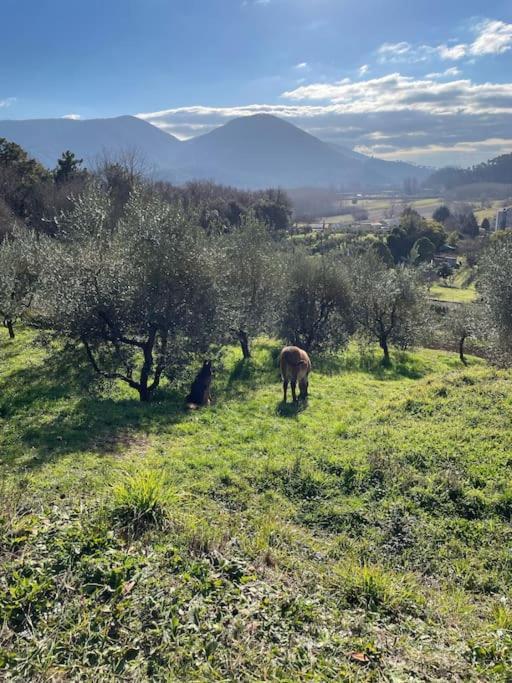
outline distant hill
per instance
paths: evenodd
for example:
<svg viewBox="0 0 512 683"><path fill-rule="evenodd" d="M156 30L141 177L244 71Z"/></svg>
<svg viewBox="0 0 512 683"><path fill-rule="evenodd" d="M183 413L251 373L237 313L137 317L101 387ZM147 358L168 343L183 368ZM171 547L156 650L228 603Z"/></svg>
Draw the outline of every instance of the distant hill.
<svg viewBox="0 0 512 683"><path fill-rule="evenodd" d="M448 167L440 169L432 174L425 182L429 187L450 190L455 188L478 183L489 183L505 185L512 184L512 152L495 158L467 169Z"/></svg>
<svg viewBox="0 0 512 683"><path fill-rule="evenodd" d="M184 142L180 150L174 170L182 179L209 177L219 182L250 187L260 187L278 185L291 188L304 186L327 187L334 185L350 187L389 187L399 185L408 177L415 177L420 180L428 175L428 170L407 164L391 162L372 158L323 141L292 124L272 115L260 114L237 118L206 134Z"/></svg>
<svg viewBox="0 0 512 683"><path fill-rule="evenodd" d="M114 118L81 120L60 119L10 120L0 121L0 136L13 141L20 145L32 156L49 168L55 167L57 160L64 151L69 149L85 161L85 165L92 165L106 153L112 155L129 151L137 152L147 165L161 168L166 166L175 153L175 148L181 144L177 139L158 128L142 120L132 116L122 116Z"/></svg>
<svg viewBox="0 0 512 683"><path fill-rule="evenodd" d="M427 169L400 162L391 162L366 156L333 144L324 142L294 125L274 116L262 114L235 119L208 133L183 142L152 125L135 117L125 116L108 119L75 120L61 119L10 121L0 121L0 136L15 141L46 166L54 167L59 156L68 148L85 161L86 165L91 165L105 154L114 155L123 151L136 151L158 178L179 182L195 179L210 179L217 182L248 188L279 186L287 188L310 186L315 187L341 186L347 189L383 189L401 186L406 178L424 179L429 173Z"/></svg>

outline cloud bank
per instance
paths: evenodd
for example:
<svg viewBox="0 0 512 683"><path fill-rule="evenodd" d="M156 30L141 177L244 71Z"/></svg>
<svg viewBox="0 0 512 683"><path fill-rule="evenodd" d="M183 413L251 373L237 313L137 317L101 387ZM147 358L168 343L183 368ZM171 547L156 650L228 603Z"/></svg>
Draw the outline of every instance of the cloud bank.
<svg viewBox="0 0 512 683"><path fill-rule="evenodd" d="M395 73L378 78L359 80L344 79L333 83L315 83L298 87L282 94L283 103L225 107L191 106L138 114L143 119L183 139L205 133L233 118L260 113L270 114L284 118L324 140L336 143L387 159L406 159L433 165L452 163L467 164L512 150L512 83L473 83L470 79L449 78L454 72L444 72L419 79Z"/></svg>

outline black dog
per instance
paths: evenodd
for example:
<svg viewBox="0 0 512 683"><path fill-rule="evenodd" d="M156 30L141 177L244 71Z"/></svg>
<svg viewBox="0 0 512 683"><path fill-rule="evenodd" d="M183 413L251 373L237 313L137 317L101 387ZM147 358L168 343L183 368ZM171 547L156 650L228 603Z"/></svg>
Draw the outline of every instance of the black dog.
<svg viewBox="0 0 512 683"><path fill-rule="evenodd" d="M201 369L193 381L189 395L185 399L187 409L194 409L211 404L210 403L210 388L212 380L212 374L211 361L205 361Z"/></svg>

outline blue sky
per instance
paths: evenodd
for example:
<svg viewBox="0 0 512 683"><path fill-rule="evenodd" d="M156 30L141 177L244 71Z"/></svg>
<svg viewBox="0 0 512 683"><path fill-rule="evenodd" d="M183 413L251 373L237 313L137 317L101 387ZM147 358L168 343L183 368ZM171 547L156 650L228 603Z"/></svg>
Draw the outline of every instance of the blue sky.
<svg viewBox="0 0 512 683"><path fill-rule="evenodd" d="M464 0L0 0L3 31L0 43L0 118L30 118L72 116L84 118L137 114L182 139L205 132L235 116L264 111L280 115L321 137L377 156L433 164L472 163L512 149L512 2L505 0L480 2Z"/></svg>

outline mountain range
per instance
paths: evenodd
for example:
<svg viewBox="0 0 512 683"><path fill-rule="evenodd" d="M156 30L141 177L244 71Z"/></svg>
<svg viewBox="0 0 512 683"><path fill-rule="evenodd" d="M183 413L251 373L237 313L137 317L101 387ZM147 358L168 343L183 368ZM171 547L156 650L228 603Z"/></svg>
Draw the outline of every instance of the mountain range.
<svg viewBox="0 0 512 683"><path fill-rule="evenodd" d="M0 136L17 143L47 167L53 168L63 151L68 149L84 160L86 166L93 166L103 158L115 158L121 153L136 152L155 177L178 183L194 179L207 179L244 188L280 187L342 187L348 189L382 189L400 186L408 177L422 181L429 173L428 169L401 162L393 162L366 156L337 145L325 142L290 123L272 115L258 114L232 120L204 135L182 141L147 122L132 116L83 120L61 119L8 120L0 121Z"/></svg>

